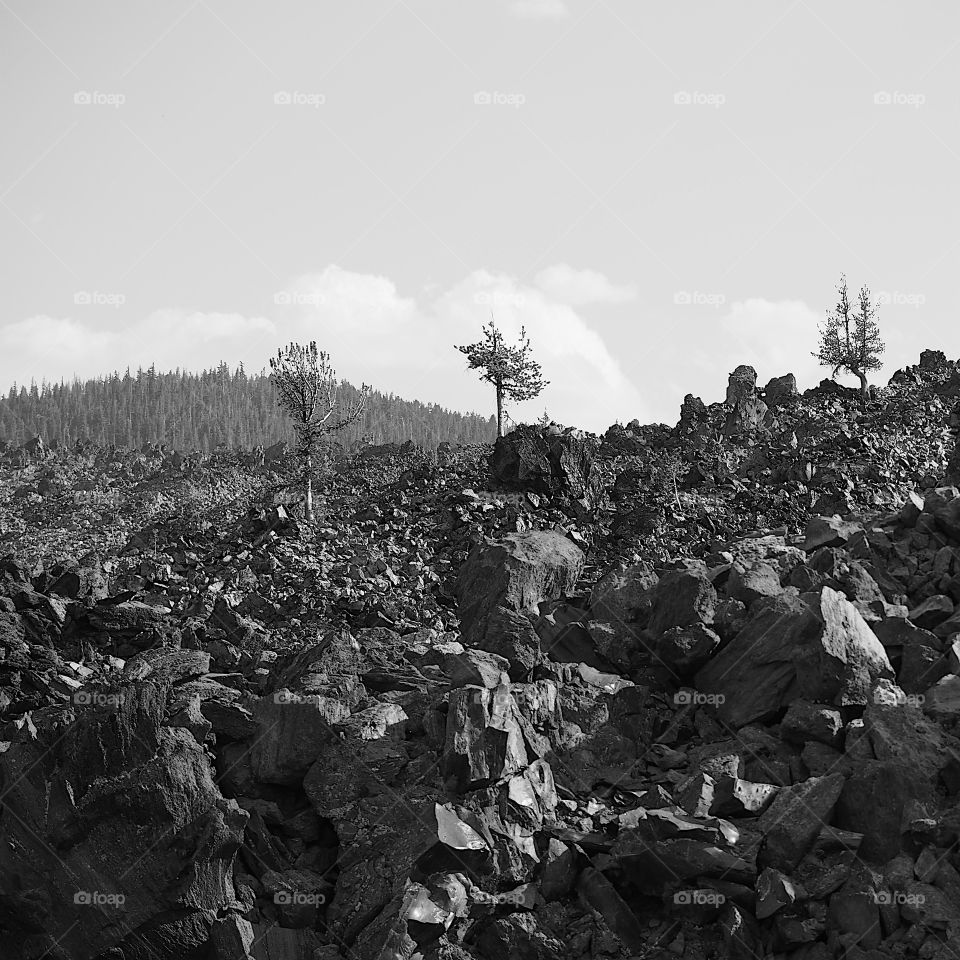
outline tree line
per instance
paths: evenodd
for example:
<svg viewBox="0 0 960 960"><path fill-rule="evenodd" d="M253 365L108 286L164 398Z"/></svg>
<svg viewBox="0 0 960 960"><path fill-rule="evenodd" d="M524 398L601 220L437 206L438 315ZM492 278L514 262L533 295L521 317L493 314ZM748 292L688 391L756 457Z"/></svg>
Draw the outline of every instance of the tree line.
<svg viewBox="0 0 960 960"><path fill-rule="evenodd" d="M196 373L183 371L159 372L153 367L85 380L12 386L6 396L0 395L0 439L18 445L39 434L45 441L72 444L79 440L96 444L135 448L147 443L165 443L169 449L212 451L222 446L248 448L296 439L292 423L277 403L276 391L266 370L249 376L241 366L232 370L222 362L218 367ZM337 439L347 447L362 443L401 443L409 439L429 450L441 442L462 443L490 442L497 435L495 418L449 410L435 404L403 399L393 394L369 389L361 415L338 433ZM357 405L363 391L344 381L338 381L339 400L348 408Z"/></svg>

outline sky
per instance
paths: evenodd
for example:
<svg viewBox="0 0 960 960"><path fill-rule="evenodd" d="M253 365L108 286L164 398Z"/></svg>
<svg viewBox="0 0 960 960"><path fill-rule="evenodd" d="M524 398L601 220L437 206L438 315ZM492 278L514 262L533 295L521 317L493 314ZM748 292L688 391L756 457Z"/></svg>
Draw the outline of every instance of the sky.
<svg viewBox="0 0 960 960"><path fill-rule="evenodd" d="M615 421L675 422L685 393L721 401L729 372L743 362L756 367L760 383L792 371L803 390L829 374L810 354L843 272L852 290L870 286L887 349L879 384L929 347L960 357L957 212L960 195L960 6L876 0L639 4L631 0L378 0L261 3L248 0L0 0L0 387L143 367L199 369L225 362L257 372L287 342L316 340L342 377L409 398L488 415L494 399L454 346L478 340L491 313L510 338L525 327L549 385L539 398L509 407L516 420L551 419L599 432Z"/></svg>

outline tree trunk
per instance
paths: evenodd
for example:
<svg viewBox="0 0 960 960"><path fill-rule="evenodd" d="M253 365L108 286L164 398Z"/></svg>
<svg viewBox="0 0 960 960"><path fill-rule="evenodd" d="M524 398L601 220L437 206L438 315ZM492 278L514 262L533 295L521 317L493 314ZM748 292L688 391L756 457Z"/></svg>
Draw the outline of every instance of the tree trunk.
<svg viewBox="0 0 960 960"><path fill-rule="evenodd" d="M314 516L313 511L312 471L312 457L308 456L306 460L306 490L305 513L305 520L312 521Z"/></svg>
<svg viewBox="0 0 960 960"><path fill-rule="evenodd" d="M502 389L500 386L496 386L497 420L497 432L498 438L503 436L502 415L503 417L503 398Z"/></svg>
<svg viewBox="0 0 960 960"><path fill-rule="evenodd" d="M867 392L868 386L866 374L857 369L852 372L860 379L860 391L861 395L860 400L861 404L861 408L865 408L867 400Z"/></svg>

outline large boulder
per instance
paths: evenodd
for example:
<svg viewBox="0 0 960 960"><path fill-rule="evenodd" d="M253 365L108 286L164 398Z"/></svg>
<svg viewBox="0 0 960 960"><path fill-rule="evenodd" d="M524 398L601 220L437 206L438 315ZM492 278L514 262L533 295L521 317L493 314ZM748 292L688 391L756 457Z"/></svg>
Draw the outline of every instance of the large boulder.
<svg viewBox="0 0 960 960"><path fill-rule="evenodd" d="M497 440L488 462L494 485L499 489L519 491L530 491L550 496L568 495L578 499L588 497L593 493L593 462L600 443L596 438L582 431L571 429L563 430L523 425Z"/></svg>
<svg viewBox="0 0 960 960"><path fill-rule="evenodd" d="M751 609L751 618L733 640L696 675L696 686L701 692L717 697L718 713L727 722L739 727L756 720L770 718L797 698L843 706L867 703L872 683L879 678L893 679L894 673L883 646L854 605L838 592L824 586L819 593L799 597L789 594L756 602Z"/></svg>
<svg viewBox="0 0 960 960"><path fill-rule="evenodd" d="M705 405L701 399L691 394L686 394L681 406L680 415L676 430L681 437L688 437L697 434L707 418L708 413Z"/></svg>
<svg viewBox="0 0 960 960"><path fill-rule="evenodd" d="M757 378L756 370L752 366L743 364L736 367L734 371L729 374L725 402L731 406L741 400L753 397L756 388Z"/></svg>
<svg viewBox="0 0 960 960"><path fill-rule="evenodd" d="M772 378L767 384L763 391L766 402L771 406L781 404L787 400L798 395L796 378L794 374L789 373L780 377Z"/></svg>
<svg viewBox="0 0 960 960"><path fill-rule="evenodd" d="M936 527L953 540L960 541L960 494L955 486L937 488L927 493L924 499L923 513L932 517Z"/></svg>
<svg viewBox="0 0 960 960"><path fill-rule="evenodd" d="M600 450L600 456L615 456L619 454L636 455L644 453L648 447L648 439L638 433L641 429L637 420L625 426L618 423L612 424L603 435ZM637 429L632 428L635 423Z"/></svg>
<svg viewBox="0 0 960 960"><path fill-rule="evenodd" d="M857 853L862 859L883 864L901 851L904 808L916 796L917 790L904 766L893 761L879 760L859 761L844 783L836 813L837 827L864 835Z"/></svg>
<svg viewBox="0 0 960 960"><path fill-rule="evenodd" d="M773 802L760 818L758 826L764 839L758 858L758 866L770 867L787 872L792 871L803 857L817 836L830 823L833 812L844 786L844 776L840 773L832 773L827 776L811 778L780 790Z"/></svg>
<svg viewBox="0 0 960 960"><path fill-rule="evenodd" d="M650 609L651 602L649 591L658 581L658 576L647 564L641 563L629 565L625 563L618 563L611 567L595 584L590 594L590 609L593 617L632 623Z"/></svg>
<svg viewBox="0 0 960 960"><path fill-rule="evenodd" d="M189 730L164 725L168 696L180 667L168 672L155 660L145 677L119 686L106 704L87 707L74 719L73 711L50 708L35 712L29 722L8 723L0 756L0 783L6 809L0 825L0 925L5 930L2 954L32 960L45 956L92 960L115 948L132 960L199 960L207 954L210 927L217 915L234 903L233 858L242 841L247 815L233 800L225 800L214 781L210 757Z"/></svg>
<svg viewBox="0 0 960 960"><path fill-rule="evenodd" d="M729 437L752 433L761 428L768 425L771 421L767 404L756 395L740 399L732 406L724 422L723 431L724 436Z"/></svg>
<svg viewBox="0 0 960 960"><path fill-rule="evenodd" d="M476 545L462 566L456 584L461 630L467 643L481 645L490 625L492 616L497 607L529 615L539 615L539 604L546 600L558 599L574 590L582 572L585 559L582 550L569 539L554 531L533 531L508 535L502 541Z"/></svg>
<svg viewBox="0 0 960 960"><path fill-rule="evenodd" d="M930 349L926 349L921 352L919 360L919 367L921 371L928 372L932 372L940 370L947 366L948 362L946 356L943 351Z"/></svg>
<svg viewBox="0 0 960 960"><path fill-rule="evenodd" d="M717 601L717 595L704 567L694 568L667 573L648 591L651 611L647 627L654 636L674 627L687 627L697 623L713 623Z"/></svg>
<svg viewBox="0 0 960 960"><path fill-rule="evenodd" d="M460 688L451 693L443 761L443 773L454 781L460 790L467 791L512 776L525 768L529 762L521 727L519 709L505 684L494 691L477 687Z"/></svg>
<svg viewBox="0 0 960 960"><path fill-rule="evenodd" d="M768 405L756 394L756 371L751 365L739 365L729 376L725 405L729 408L723 427L723 435L729 437L752 433L761 427L769 424L770 420Z"/></svg>
<svg viewBox="0 0 960 960"><path fill-rule="evenodd" d="M945 478L947 482L955 485L960 484L960 434L954 442L953 451L947 464L945 474Z"/></svg>
<svg viewBox="0 0 960 960"><path fill-rule="evenodd" d="M475 645L481 650L490 652L506 659L509 664L508 672L512 680L520 680L527 676L539 662L541 658L540 638L530 618L526 615L502 606L497 606L491 612L487 620L487 628L483 635L474 634Z"/></svg>
<svg viewBox="0 0 960 960"><path fill-rule="evenodd" d="M320 695L301 695L285 690L281 690L260 699L254 708L253 716L259 730L253 742L250 757L254 775L262 782L285 784L298 784L317 757L323 743L335 736L332 725L347 719L351 709L342 701Z"/></svg>

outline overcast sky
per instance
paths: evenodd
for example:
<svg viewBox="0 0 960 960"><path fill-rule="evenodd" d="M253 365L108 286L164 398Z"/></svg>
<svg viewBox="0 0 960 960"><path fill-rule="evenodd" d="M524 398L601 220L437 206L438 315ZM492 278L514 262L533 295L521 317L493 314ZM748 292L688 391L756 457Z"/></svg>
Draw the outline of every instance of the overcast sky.
<svg viewBox="0 0 960 960"><path fill-rule="evenodd" d="M316 339L346 379L458 409L492 412L492 398L452 346L477 339L490 311L510 334L525 324L550 385L542 396L512 411L519 418L551 417L599 431L617 419L675 422L684 393L722 400L727 374L739 363L753 363L762 382L792 370L805 388L827 375L809 355L842 270L854 290L867 283L880 300L879 321L889 349L878 383L930 346L960 356L957 213L960 190L960 6L874 0L649 4L618 0L356 0L350 3L231 0L0 0L0 384L92 376L131 366L200 368L223 360L258 371L285 341Z"/></svg>

